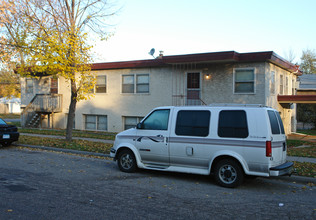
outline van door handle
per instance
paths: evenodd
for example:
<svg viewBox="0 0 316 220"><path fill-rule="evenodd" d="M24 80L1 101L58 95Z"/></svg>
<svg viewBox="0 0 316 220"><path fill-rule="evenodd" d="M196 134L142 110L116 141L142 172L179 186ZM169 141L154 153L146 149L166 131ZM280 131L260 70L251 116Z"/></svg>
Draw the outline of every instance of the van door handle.
<svg viewBox="0 0 316 220"><path fill-rule="evenodd" d="M155 137L162 137L164 136L160 134Z"/></svg>

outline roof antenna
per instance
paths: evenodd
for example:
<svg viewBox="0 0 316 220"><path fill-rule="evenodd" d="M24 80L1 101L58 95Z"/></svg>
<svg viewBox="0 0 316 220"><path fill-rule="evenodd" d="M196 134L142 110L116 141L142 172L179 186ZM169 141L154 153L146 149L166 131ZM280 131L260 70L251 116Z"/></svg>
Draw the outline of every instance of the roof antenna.
<svg viewBox="0 0 316 220"><path fill-rule="evenodd" d="M153 47L148 54L152 56L154 57L152 58L157 58L154 56L155 50Z"/></svg>

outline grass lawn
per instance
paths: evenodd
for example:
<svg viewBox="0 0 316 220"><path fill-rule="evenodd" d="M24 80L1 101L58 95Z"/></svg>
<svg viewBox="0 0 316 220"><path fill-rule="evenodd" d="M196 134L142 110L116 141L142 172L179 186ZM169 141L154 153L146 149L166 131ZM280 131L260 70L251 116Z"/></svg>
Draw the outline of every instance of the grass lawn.
<svg viewBox="0 0 316 220"><path fill-rule="evenodd" d="M72 132L73 137L77 137L92 138L110 140L114 140L115 138L115 133L105 132L84 131L77 130L73 130L73 134ZM36 134L51 135L62 136L66 136L66 130L56 129L37 129L23 128L19 128L19 132L22 133L29 133Z"/></svg>
<svg viewBox="0 0 316 220"><path fill-rule="evenodd" d="M297 130L297 133L300 133L310 135L316 135L316 130Z"/></svg>
<svg viewBox="0 0 316 220"><path fill-rule="evenodd" d="M287 155L290 156L307 157L316 158L316 144L315 142L311 142L298 140L287 140L287 148L288 146ZM299 146L303 146L301 145L311 146L309 147L304 147L296 148Z"/></svg>
<svg viewBox="0 0 316 220"><path fill-rule="evenodd" d="M20 119L20 114L0 114L0 118L5 119Z"/></svg>
<svg viewBox="0 0 316 220"><path fill-rule="evenodd" d="M24 144L42 146L60 148L69 149L92 152L108 154L110 153L110 149L112 146L112 144L108 144L97 142L88 141L82 140L73 140L70 142L68 142L64 139L48 138L44 138L25 136L19 136L19 141L14 143L20 144Z"/></svg>
<svg viewBox="0 0 316 220"><path fill-rule="evenodd" d="M296 173L295 175L310 177L316 178L316 164L312 163L304 162L305 163L298 162L294 162L294 168L296 169Z"/></svg>

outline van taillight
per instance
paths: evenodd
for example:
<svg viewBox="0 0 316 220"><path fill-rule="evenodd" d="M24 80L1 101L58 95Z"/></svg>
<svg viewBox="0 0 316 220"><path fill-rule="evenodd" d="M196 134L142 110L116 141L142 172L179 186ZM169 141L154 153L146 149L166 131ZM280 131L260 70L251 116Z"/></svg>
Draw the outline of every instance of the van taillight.
<svg viewBox="0 0 316 220"><path fill-rule="evenodd" d="M266 141L266 157L271 157L272 155L272 148L271 141Z"/></svg>

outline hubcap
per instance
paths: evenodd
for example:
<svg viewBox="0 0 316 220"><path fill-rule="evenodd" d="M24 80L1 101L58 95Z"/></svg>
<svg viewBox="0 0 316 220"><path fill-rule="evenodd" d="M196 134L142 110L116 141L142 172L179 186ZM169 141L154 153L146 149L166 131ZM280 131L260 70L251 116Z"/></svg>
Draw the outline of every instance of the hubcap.
<svg viewBox="0 0 316 220"><path fill-rule="evenodd" d="M219 177L221 180L223 182L227 184L231 184L232 183L236 180L237 176L237 173L234 167L230 165L223 165L219 170Z"/></svg>
<svg viewBox="0 0 316 220"><path fill-rule="evenodd" d="M130 169L133 165L133 161L132 157L128 154L124 154L121 158L120 162L122 167L125 169Z"/></svg>

